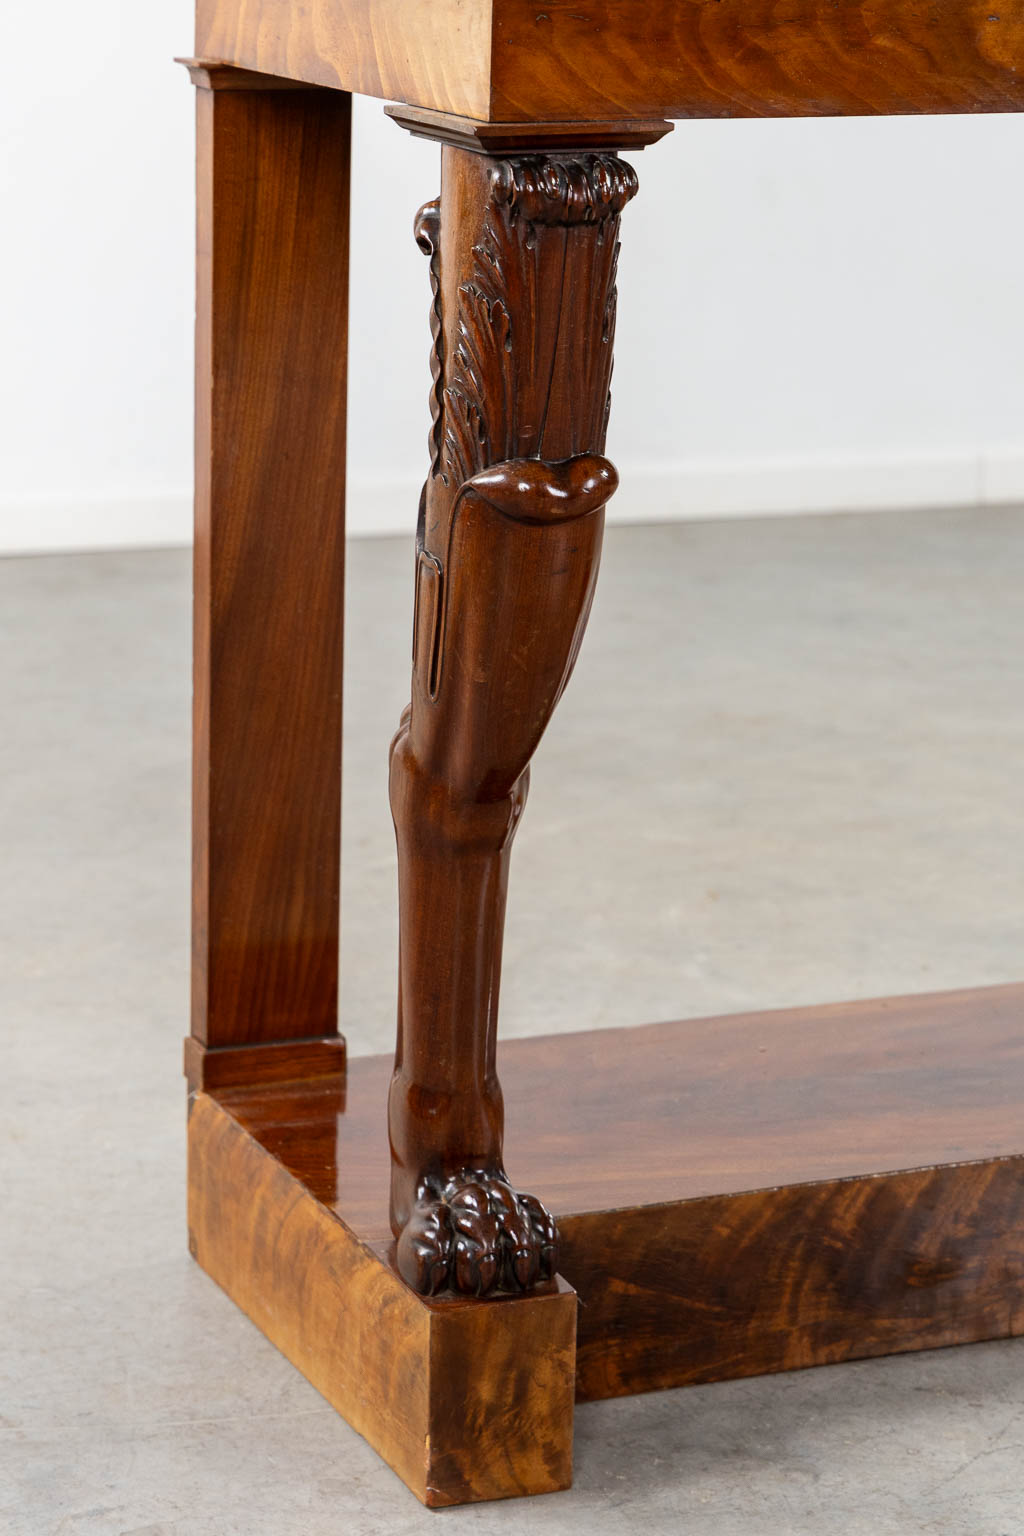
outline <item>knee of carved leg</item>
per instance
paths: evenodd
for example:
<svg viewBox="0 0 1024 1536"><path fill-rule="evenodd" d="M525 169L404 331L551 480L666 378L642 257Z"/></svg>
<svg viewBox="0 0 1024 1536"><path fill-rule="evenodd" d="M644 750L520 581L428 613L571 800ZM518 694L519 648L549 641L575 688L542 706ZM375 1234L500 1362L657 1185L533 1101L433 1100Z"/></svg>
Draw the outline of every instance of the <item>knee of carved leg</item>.
<svg viewBox="0 0 1024 1536"><path fill-rule="evenodd" d="M404 841L410 837L421 850L433 843L447 850L485 853L501 849L510 841L523 810L529 779L525 771L507 794L481 797L476 787L460 783L440 774L431 773L417 757L407 732L396 737L392 747L389 781L390 805L401 849Z"/></svg>
<svg viewBox="0 0 1024 1536"><path fill-rule="evenodd" d="M474 493L500 513L515 520L537 523L558 523L586 516L600 509L618 487L618 474L611 462L602 456L590 453L553 463L537 459L516 459L497 464L471 478L464 489Z"/></svg>
<svg viewBox="0 0 1024 1536"><path fill-rule="evenodd" d="M414 792L416 783L423 775L413 750L410 731L411 719L411 706L406 706L397 731L389 746L389 793L392 811L395 815Z"/></svg>
<svg viewBox="0 0 1024 1536"><path fill-rule="evenodd" d="M403 741L408 735L411 718L412 707L410 703L403 709L398 726L389 746L389 765L393 765L397 753Z"/></svg>

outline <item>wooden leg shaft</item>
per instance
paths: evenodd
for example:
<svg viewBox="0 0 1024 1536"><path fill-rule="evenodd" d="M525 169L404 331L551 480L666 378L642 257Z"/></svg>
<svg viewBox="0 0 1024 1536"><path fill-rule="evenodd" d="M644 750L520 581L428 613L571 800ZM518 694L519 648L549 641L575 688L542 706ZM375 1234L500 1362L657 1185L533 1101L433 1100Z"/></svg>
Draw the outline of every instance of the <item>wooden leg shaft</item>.
<svg viewBox="0 0 1024 1536"><path fill-rule="evenodd" d="M412 697L391 750L391 802L399 848L401 944L398 1044L389 1113L392 1159L391 1217L402 1275L421 1293L451 1288L478 1295L528 1289L552 1279L558 1245L553 1221L538 1200L511 1189L503 1163L503 1107L495 1060L502 935L512 839L525 804L530 760L573 668L590 610L600 558L604 505L616 486L615 470L603 456L611 368L619 216L636 187L632 169L613 157L557 156L501 160L446 147L441 198L418 215L417 239L431 260L435 350L431 473L423 495L417 550Z"/></svg>
<svg viewBox="0 0 1024 1536"><path fill-rule="evenodd" d="M193 1002L189 1073L194 1086L210 1083L337 1069L343 1062L337 1010L350 98L342 92L302 89L221 66L197 66L198 198L193 844Z"/></svg>

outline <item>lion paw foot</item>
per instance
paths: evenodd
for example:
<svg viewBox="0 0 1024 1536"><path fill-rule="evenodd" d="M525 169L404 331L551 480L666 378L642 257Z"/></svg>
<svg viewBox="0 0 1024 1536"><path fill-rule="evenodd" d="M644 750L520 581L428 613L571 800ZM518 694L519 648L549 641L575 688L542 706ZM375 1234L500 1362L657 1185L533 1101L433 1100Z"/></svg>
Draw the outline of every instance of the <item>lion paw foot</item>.
<svg viewBox="0 0 1024 1536"><path fill-rule="evenodd" d="M463 1169L446 1180L429 1178L421 1183L413 1211L397 1242L397 1262L402 1278L421 1295L432 1295L447 1289L480 1297L497 1292L522 1292L552 1278L556 1267L558 1234L552 1217L535 1197L512 1190L504 1174L491 1170Z"/></svg>

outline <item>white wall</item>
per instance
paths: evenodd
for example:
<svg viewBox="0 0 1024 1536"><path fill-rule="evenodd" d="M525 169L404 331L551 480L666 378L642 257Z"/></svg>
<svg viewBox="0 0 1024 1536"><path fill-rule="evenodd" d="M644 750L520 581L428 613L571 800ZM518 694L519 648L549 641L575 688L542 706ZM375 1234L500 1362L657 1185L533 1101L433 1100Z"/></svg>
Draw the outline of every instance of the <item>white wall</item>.
<svg viewBox="0 0 1024 1536"><path fill-rule="evenodd" d="M616 514L636 518L1024 499L1024 208L1016 191L1024 156L1024 117L679 124L670 140L638 157L642 194L626 214L611 451L624 475ZM191 47L191 0L56 0L5 16L7 57L30 64L10 70L0 99L6 232L0 248L4 364L0 408L0 550L171 542L188 538L191 422L192 206L192 94L185 73L169 61ZM410 235L414 209L437 190L437 152L385 122L378 102L357 102L354 207L350 523L355 532L410 530L427 454L428 276Z"/></svg>

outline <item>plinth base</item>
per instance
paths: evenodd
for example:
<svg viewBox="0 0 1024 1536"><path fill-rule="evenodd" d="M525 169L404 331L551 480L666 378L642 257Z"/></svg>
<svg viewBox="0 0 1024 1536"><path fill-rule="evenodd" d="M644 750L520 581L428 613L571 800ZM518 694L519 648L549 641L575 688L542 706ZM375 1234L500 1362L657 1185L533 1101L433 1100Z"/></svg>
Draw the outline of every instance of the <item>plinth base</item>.
<svg viewBox="0 0 1024 1536"><path fill-rule="evenodd" d="M428 1505L558 1490L571 1481L572 1400L593 1398L1020 1334L1024 1315L1024 985L509 1042L498 1060L510 1114L505 1157L513 1183L538 1195L556 1215L563 1236L560 1282L528 1297L481 1302L414 1297L393 1270L387 1215L388 1151L384 1115L390 1058L356 1059L340 1077L196 1094L190 1119L189 1242L200 1263Z"/></svg>

